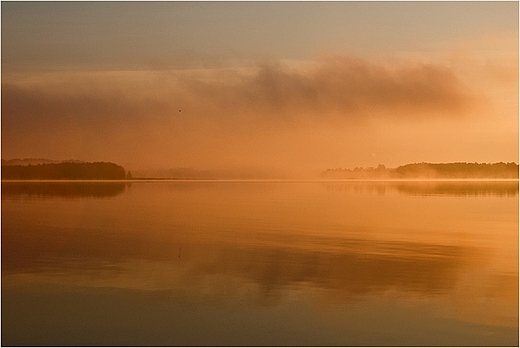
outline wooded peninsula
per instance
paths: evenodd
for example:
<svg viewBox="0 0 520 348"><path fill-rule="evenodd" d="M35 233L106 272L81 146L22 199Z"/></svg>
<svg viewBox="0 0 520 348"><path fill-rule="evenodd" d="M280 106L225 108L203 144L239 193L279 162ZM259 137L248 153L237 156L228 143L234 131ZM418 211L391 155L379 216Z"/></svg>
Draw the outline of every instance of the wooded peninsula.
<svg viewBox="0 0 520 348"><path fill-rule="evenodd" d="M505 163L501 162L497 163L467 163L463 162L451 163L423 163L406 164L395 168L387 168L381 164L377 167L346 169L339 168L335 169L328 169L321 174L321 178L334 179L436 179L519 179L519 165L513 162Z"/></svg>

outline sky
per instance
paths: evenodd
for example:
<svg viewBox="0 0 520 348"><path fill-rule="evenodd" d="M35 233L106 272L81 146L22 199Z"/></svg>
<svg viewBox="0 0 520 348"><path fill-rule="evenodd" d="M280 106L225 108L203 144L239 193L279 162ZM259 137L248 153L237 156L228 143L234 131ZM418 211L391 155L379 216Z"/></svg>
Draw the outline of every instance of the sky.
<svg viewBox="0 0 520 348"><path fill-rule="evenodd" d="M382 164L390 167L419 162L518 162L518 63L519 43L518 2L492 2L1 2L2 105L2 158L41 158L115 162L129 169L164 169L182 167L203 170L228 170L282 178L312 177L329 168L367 167Z"/></svg>

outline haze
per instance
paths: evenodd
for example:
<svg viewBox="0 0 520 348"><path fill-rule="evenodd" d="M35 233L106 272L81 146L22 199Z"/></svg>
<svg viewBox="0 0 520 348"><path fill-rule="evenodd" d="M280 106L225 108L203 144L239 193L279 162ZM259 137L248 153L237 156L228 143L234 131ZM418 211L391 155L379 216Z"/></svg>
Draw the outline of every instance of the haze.
<svg viewBox="0 0 520 348"><path fill-rule="evenodd" d="M92 2L2 2L2 158L41 158L115 162L130 170L185 167L203 170L249 171L268 177L312 177L329 168L384 165L391 167L414 162L518 162L518 2Z"/></svg>

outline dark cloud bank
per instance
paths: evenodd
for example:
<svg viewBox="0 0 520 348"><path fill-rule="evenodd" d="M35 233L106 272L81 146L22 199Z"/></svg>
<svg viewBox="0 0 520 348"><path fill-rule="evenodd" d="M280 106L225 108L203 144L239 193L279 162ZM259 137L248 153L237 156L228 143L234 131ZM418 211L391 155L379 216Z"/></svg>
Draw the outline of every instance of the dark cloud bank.
<svg viewBox="0 0 520 348"><path fill-rule="evenodd" d="M88 127L96 123L107 126L114 122L118 124L138 121L149 122L180 109L202 119L214 118L237 121L241 119L267 121L271 119L297 121L302 118L321 119L330 117L359 120L366 116L385 117L391 114L397 117L420 117L429 115L433 112L444 112L450 114L460 114L472 102L464 87L450 70L439 66L421 64L389 66L352 58L333 57L319 62L314 68L303 71L272 63L259 66L255 74L245 75L217 75L210 79L183 77L174 82L171 75L165 74L161 83L157 78L156 83L169 92L153 95L150 91L155 85L141 84L137 80L129 84L123 82L108 91L102 85L103 81L89 80L64 81L63 85L45 86L45 82L32 86L26 86L15 83L2 83L2 108L5 131L9 132L14 123L24 127L54 127L68 123Z"/></svg>
<svg viewBox="0 0 520 348"><path fill-rule="evenodd" d="M137 163L141 166L151 164L165 168L180 167L195 167L199 169L222 169L258 166L296 168L303 165L323 171L323 159L335 145L329 133L342 128L350 142L368 141L355 130L360 126L366 130L373 124L381 121L410 123L425 122L434 119L461 119L468 115L476 100L452 71L440 65L392 63L376 63L361 59L335 56L293 67L276 62L265 63L252 68L200 70L128 72L83 72L34 75L28 78L2 77L2 146L5 159L20 157L72 158L91 161L108 161L122 164Z"/></svg>

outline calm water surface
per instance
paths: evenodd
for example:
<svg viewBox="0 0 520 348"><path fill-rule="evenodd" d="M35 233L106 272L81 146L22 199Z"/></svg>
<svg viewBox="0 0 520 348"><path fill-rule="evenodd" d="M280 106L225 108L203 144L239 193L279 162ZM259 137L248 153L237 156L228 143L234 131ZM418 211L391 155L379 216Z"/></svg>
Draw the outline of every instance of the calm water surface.
<svg viewBox="0 0 520 348"><path fill-rule="evenodd" d="M518 345L518 182L499 182L329 183L231 182L2 183L2 345L207 345L282 345L403 346L460 345L483 346Z"/></svg>

